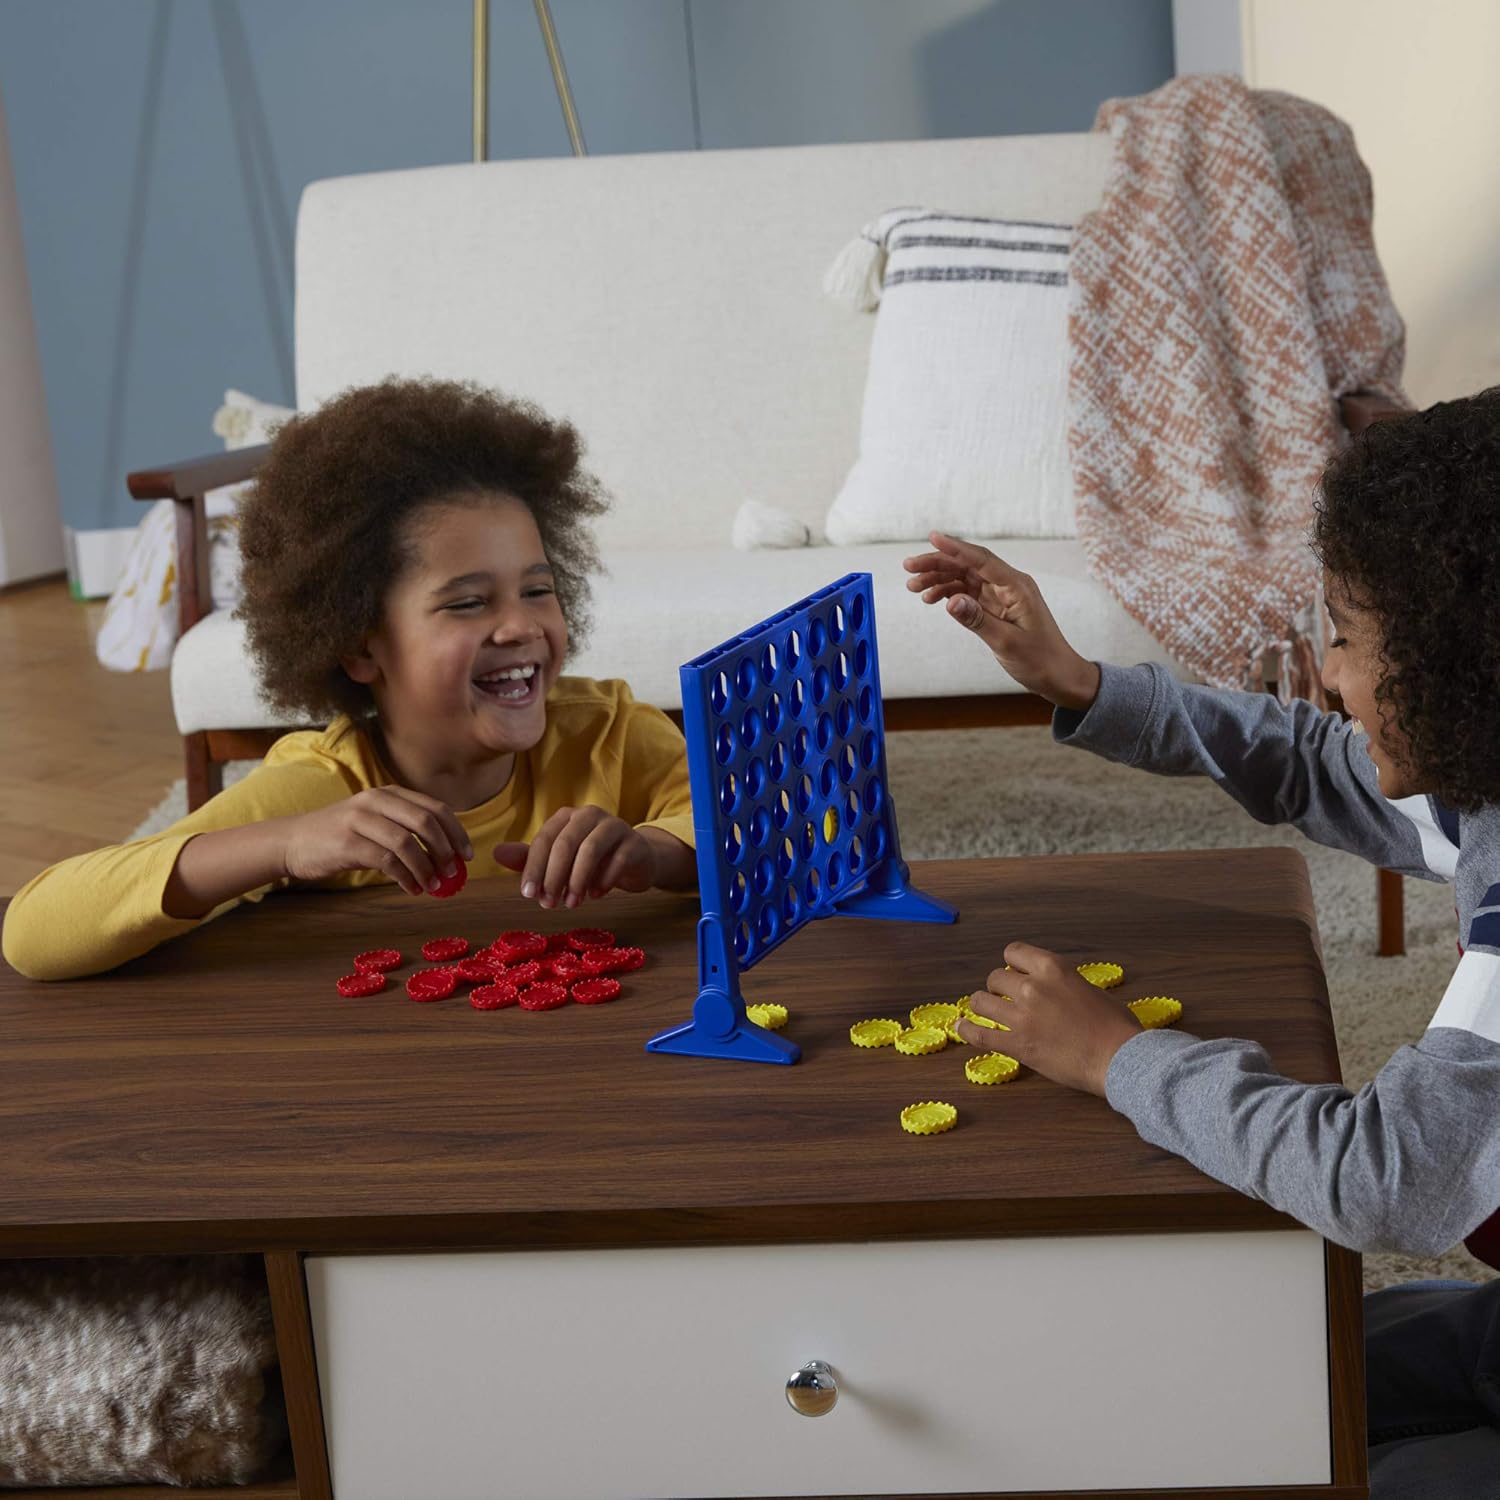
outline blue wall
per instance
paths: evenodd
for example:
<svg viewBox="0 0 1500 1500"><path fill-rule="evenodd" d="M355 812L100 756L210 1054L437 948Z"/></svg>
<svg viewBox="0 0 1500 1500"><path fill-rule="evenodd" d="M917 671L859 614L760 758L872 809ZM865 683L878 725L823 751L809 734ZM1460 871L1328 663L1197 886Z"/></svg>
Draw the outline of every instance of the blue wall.
<svg viewBox="0 0 1500 1500"><path fill-rule="evenodd" d="M133 524L140 512L122 487L127 470L216 448L209 422L227 386L291 404L292 236L301 188L318 177L470 159L471 0L0 0L0 89L8 119L65 521L78 529ZM1173 73L1170 0L552 0L552 10L591 154L1088 129L1102 98L1151 90ZM491 0L489 155L496 158L566 154L569 148L530 0Z"/></svg>

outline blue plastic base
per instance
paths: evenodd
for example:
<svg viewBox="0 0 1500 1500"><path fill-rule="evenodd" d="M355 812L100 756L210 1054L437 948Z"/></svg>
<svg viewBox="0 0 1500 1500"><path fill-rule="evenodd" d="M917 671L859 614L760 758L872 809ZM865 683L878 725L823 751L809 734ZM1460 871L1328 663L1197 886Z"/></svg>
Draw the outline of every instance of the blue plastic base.
<svg viewBox="0 0 1500 1500"><path fill-rule="evenodd" d="M700 988L691 1021L660 1033L646 1042L647 1051L702 1057L784 1064L795 1063L801 1055L798 1045L748 1021L736 977L720 944L720 931L713 922L701 918L698 927Z"/></svg>
<svg viewBox="0 0 1500 1500"><path fill-rule="evenodd" d="M782 1064L796 1063L800 1056L798 1044L745 1020L727 1036L713 1036L700 1031L696 1022L689 1022L658 1034L645 1044L648 1051L700 1057Z"/></svg>
<svg viewBox="0 0 1500 1500"><path fill-rule="evenodd" d="M958 908L911 887L892 892L859 891L838 902L831 915L878 919L950 924L958 920Z"/></svg>
<svg viewBox="0 0 1500 1500"><path fill-rule="evenodd" d="M831 914L866 918L935 923L955 923L959 912L954 906L917 890L909 883L909 868L896 852L873 871L865 887L837 901Z"/></svg>

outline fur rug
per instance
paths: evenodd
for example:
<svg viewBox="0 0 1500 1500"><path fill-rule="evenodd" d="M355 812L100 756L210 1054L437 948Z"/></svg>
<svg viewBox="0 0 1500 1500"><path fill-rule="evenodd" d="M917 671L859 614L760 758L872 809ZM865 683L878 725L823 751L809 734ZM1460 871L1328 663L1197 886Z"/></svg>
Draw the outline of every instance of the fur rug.
<svg viewBox="0 0 1500 1500"><path fill-rule="evenodd" d="M910 859L997 856L1287 844L1300 849L1310 868L1345 1081L1356 1090L1373 1076L1397 1048L1420 1038L1456 965L1454 905L1450 888L1440 883L1405 881L1407 954L1398 958L1376 957L1375 872L1357 858L1314 845L1290 828L1259 826L1222 792L1204 780L1151 777L1053 744L1046 728L892 734L888 739L889 776L905 855ZM1435 1261L1394 1254L1369 1254L1364 1261L1366 1289L1437 1275L1488 1280L1494 1273L1458 1248ZM186 811L184 785L179 781L135 834L164 828ZM230 781L250 768L243 765L227 768Z"/></svg>
<svg viewBox="0 0 1500 1500"><path fill-rule="evenodd" d="M186 1485L244 1484L260 1475L286 1439L268 1294L254 1256L133 1257L72 1260L0 1260L0 1485L19 1487L135 1482Z"/></svg>

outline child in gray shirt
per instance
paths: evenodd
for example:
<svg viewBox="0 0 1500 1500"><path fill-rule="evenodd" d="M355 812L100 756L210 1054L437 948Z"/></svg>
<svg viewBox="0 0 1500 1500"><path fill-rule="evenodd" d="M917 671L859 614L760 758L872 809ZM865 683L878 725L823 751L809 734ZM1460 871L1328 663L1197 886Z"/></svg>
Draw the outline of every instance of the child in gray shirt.
<svg viewBox="0 0 1500 1500"><path fill-rule="evenodd" d="M1400 1049L1363 1090L1300 1083L1277 1073L1266 1051L1253 1042L1140 1029L1130 1014L1081 978L1068 960L1023 942L1010 943L972 1008L1007 1025L1001 1048L1055 1081L1103 1095L1146 1138L1347 1247L1438 1254L1467 1236L1475 1252L1499 1265L1500 1142L1500 583L1500 388L1374 424L1328 467L1313 532L1333 633L1321 675L1351 718L1261 694L1182 685L1157 665L1127 669L1086 661L1064 639L1033 580L985 549L934 532L932 551L907 560L908 586L980 637L1016 683L1054 703L1054 738L1159 775L1208 775L1260 822L1290 822L1313 839L1403 873L1455 885L1462 957L1421 1041ZM1372 1494L1468 1497L1500 1495L1500 1281L1375 1293L1366 1301ZM963 1022L966 1041L993 1048L995 1032Z"/></svg>

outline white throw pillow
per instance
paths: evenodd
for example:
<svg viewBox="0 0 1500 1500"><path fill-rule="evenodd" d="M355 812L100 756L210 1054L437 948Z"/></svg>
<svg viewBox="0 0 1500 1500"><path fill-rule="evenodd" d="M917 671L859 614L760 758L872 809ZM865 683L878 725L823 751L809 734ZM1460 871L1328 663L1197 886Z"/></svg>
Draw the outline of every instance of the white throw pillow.
<svg viewBox="0 0 1500 1500"><path fill-rule="evenodd" d="M892 210L864 230L831 267L825 286L831 294L866 309L880 303L871 348L861 427L860 454L827 516L826 535L836 545L923 539L932 528L970 537L1076 537L1074 502L1067 448L1068 302L1067 274L1070 227L903 209Z"/></svg>

